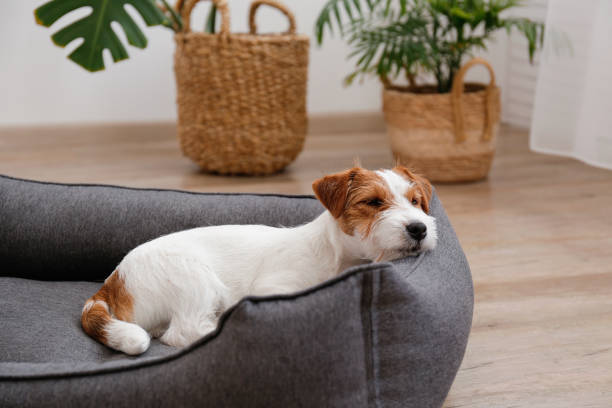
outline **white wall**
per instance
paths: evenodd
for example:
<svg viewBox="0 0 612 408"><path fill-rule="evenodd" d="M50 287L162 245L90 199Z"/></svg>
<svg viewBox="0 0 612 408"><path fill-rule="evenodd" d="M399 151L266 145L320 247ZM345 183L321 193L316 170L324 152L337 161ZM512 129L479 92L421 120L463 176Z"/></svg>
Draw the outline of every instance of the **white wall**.
<svg viewBox="0 0 612 408"><path fill-rule="evenodd" d="M131 59L115 64L106 56L106 70L91 74L65 58L77 44L71 44L65 50L55 46L49 37L80 13L63 18L48 29L34 24L33 10L45 0L4 1L2 6L3 22L0 27L0 126L65 123L104 122L173 121L176 116L174 75L172 65L174 45L172 32L164 27L144 28L150 44L144 51L128 46ZM319 47L312 40L309 78L308 109L311 114L365 111L378 111L380 107L380 84L374 79L347 88L342 85L343 78L354 66L345 59L350 50L340 39L336 38ZM312 35L315 19L325 0L284 0L297 17L298 31ZM504 34L486 56L491 60L498 74L499 83L503 83L505 76L506 52L506 39ZM282 31L286 26L283 16L267 8L261 8L257 26L267 31ZM231 0L232 14L232 31L245 31L249 0ZM195 9L193 27L202 27L208 4ZM475 70L471 78L486 79L485 70Z"/></svg>
<svg viewBox="0 0 612 408"><path fill-rule="evenodd" d="M57 22L49 29L36 25L32 10L45 2L38 0L3 1L3 22L0 26L0 125L40 124L73 122L146 121L163 121L174 120L176 116L174 75L172 65L174 46L172 31L162 27L144 28L150 43L144 51L129 46L130 59L116 64L106 58L106 70L91 74L65 58L75 45L62 49L51 43L50 35L73 19L69 16ZM308 105L310 113L322 113L378 110L380 105L380 88L376 80L346 88L342 87L342 80L352 67L345 59L349 49L339 40L333 39L320 48L311 42L311 54ZM299 32L312 35L315 18L325 0L286 0L286 4L295 12ZM257 24L264 31L282 30L287 26L282 15L262 6ZM232 0L232 31L246 31L248 0ZM194 14L194 28L203 25L207 5L201 5Z"/></svg>

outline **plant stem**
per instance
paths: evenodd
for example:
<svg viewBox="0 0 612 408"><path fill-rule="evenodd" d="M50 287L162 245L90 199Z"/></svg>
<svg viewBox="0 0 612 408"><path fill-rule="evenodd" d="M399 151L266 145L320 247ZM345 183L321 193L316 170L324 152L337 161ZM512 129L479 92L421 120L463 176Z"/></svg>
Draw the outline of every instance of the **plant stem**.
<svg viewBox="0 0 612 408"><path fill-rule="evenodd" d="M410 88L415 88L416 86L416 84L415 75L411 73L408 67L404 68L406 73L406 77L408 81Z"/></svg>
<svg viewBox="0 0 612 408"><path fill-rule="evenodd" d="M205 32L212 34L215 32L216 20L217 9L215 5L213 5L210 10L205 25Z"/></svg>
<svg viewBox="0 0 612 408"><path fill-rule="evenodd" d="M175 32L182 30L183 26L182 19L181 17L172 6L169 5L166 0L161 0L167 10L170 14L174 22L173 28Z"/></svg>

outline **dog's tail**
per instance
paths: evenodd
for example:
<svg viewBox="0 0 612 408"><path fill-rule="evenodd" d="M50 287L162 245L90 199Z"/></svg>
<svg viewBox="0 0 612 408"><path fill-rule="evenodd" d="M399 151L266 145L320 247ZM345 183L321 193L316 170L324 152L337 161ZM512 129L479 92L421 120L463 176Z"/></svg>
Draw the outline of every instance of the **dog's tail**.
<svg viewBox="0 0 612 408"><path fill-rule="evenodd" d="M123 285L123 281L119 276L118 271L114 271L107 279L102 287L96 294L86 301L82 312L81 323L84 330L88 335L111 348L118 350L130 355L139 355L148 349L150 342L149 334L142 328L136 324L130 323L132 312L132 298Z"/></svg>

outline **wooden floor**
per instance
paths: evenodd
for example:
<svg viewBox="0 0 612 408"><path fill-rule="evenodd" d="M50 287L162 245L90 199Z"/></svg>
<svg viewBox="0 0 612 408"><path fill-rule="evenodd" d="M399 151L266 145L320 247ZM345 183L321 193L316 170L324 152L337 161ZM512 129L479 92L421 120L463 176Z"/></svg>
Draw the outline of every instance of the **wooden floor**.
<svg viewBox="0 0 612 408"><path fill-rule="evenodd" d="M526 131L504 128L490 180L473 184L436 186L469 259L474 277L476 301L473 328L466 356L446 403L447 407L612 407L612 172L593 168L573 160L531 153L527 148ZM109 183L131 186L179 188L200 191L227 191L309 193L312 180L326 173L347 168L358 155L365 167L387 167L392 161L383 132L348 134L319 134L309 137L303 154L284 173L266 178L204 176L178 152L173 127L169 125L133 126L85 128L81 127L0 130L0 173L29 178L67 182Z"/></svg>

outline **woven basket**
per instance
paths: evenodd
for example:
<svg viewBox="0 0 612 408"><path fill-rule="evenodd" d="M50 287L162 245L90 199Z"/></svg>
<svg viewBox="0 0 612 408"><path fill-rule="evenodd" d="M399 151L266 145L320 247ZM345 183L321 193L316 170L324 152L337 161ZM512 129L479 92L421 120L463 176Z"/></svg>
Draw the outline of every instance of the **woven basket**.
<svg viewBox="0 0 612 408"><path fill-rule="evenodd" d="M201 166L205 171L217 173L259 175L277 172L293 161L302 149L307 129L306 106L306 89L309 40L307 36L297 35L294 16L282 5L273 0L257 0L251 4L249 19L250 33L235 34L229 33L230 17L226 0L213 0L221 17L221 26L218 35L190 31L190 15L198 0L187 0L184 6L177 4L183 19L184 29L175 35L176 49L174 60L177 85L178 133L183 153ZM259 5L269 5L281 11L289 20L288 32L280 34L256 34L255 15Z"/></svg>
<svg viewBox="0 0 612 408"><path fill-rule="evenodd" d="M402 163L415 169L433 181L440 182L450 182L473 181L485 178L489 172L494 154L500 119L500 90L495 84L494 71L488 62L479 58L475 58L464 65L456 74L450 94L425 93L432 87L422 87L404 89L387 85L383 92L383 109L393 153ZM464 84L463 78L468 69L477 64L484 65L488 69L491 79L489 85L479 84Z"/></svg>

